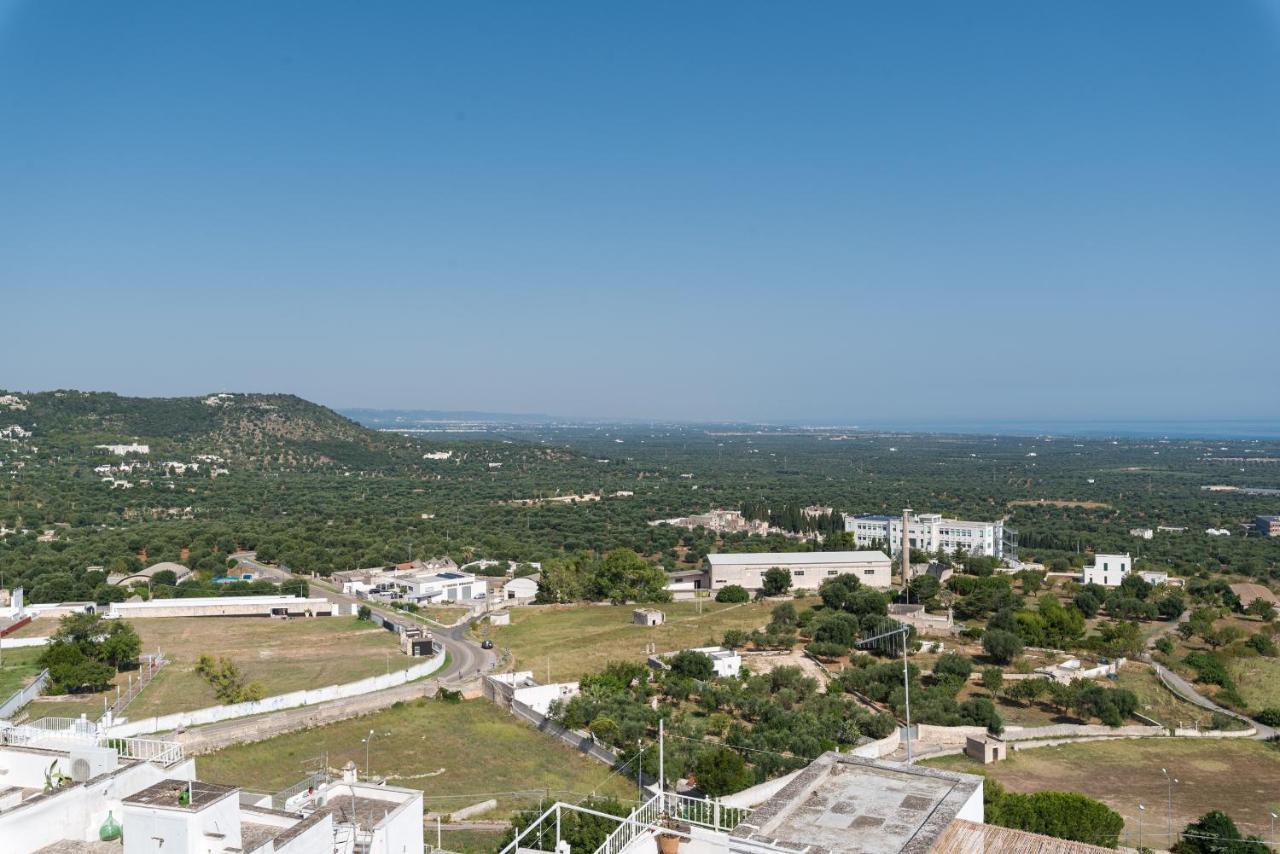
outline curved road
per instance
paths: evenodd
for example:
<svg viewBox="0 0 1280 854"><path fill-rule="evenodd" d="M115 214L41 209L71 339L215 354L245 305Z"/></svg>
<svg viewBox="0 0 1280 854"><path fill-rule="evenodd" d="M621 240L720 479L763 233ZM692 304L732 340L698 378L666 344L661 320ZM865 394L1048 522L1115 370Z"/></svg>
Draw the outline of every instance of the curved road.
<svg viewBox="0 0 1280 854"><path fill-rule="evenodd" d="M471 620L449 627L422 618L415 620L411 615L386 608L343 592L326 580L294 575L286 569L258 562L253 552L242 552L231 555L244 564L264 576L279 580L305 579L310 586L323 592L324 596L334 602L344 604L367 605L375 612L394 623L402 625L420 625L430 630L434 638L443 645L449 656L448 665L432 677L441 682L465 683L494 668L497 658L493 651L484 649L466 636Z"/></svg>
<svg viewBox="0 0 1280 854"><path fill-rule="evenodd" d="M1165 685L1184 700L1201 708L1222 713L1249 724L1256 729L1255 739L1266 740L1274 737L1277 733L1276 729L1252 719L1245 715L1220 706L1198 692L1192 683L1155 661L1151 652L1160 638L1176 631L1178 626L1189 619L1190 611L1185 609L1175 622L1166 624L1150 635L1147 639L1142 657L1162 679Z"/></svg>

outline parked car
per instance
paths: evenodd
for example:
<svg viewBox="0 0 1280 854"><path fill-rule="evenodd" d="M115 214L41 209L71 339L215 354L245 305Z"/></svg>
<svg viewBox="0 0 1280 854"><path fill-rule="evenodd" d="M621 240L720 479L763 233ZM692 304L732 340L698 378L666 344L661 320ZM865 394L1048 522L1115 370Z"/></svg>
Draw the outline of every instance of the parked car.
<svg viewBox="0 0 1280 854"><path fill-rule="evenodd" d="M487 650L493 649L494 645L493 641L489 639L484 639L481 644L481 648Z"/></svg>

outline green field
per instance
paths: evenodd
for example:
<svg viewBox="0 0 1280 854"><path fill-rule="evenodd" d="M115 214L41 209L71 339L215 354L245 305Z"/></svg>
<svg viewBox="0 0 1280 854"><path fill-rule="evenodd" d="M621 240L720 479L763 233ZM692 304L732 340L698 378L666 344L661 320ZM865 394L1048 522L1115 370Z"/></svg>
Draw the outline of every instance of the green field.
<svg viewBox="0 0 1280 854"><path fill-rule="evenodd" d="M1168 789L1161 767L1180 780L1173 790L1173 827L1177 831L1209 810L1220 809L1229 813L1245 833L1269 833L1269 812L1280 805L1280 752L1264 743L1246 739L1182 739L1162 738L1094 742L1011 752L1008 760L983 767L962 755L926 760L923 764L971 773L985 773L1013 791L1027 792L1047 790L1074 791L1101 800L1125 817L1129 845L1135 845L1140 803L1145 806L1144 841L1149 846L1163 846L1166 840Z"/></svg>
<svg viewBox="0 0 1280 854"><path fill-rule="evenodd" d="M1150 667L1135 663L1128 663L1123 667L1114 685L1134 691L1139 701L1138 712L1167 726L1189 726L1196 723L1207 729L1212 717L1212 712L1193 705L1179 698L1163 685Z"/></svg>
<svg viewBox="0 0 1280 854"><path fill-rule="evenodd" d="M1244 656L1229 660L1228 669L1249 709L1254 711L1270 707L1280 707L1280 660L1261 656Z"/></svg>
<svg viewBox="0 0 1280 854"><path fill-rule="evenodd" d="M479 818L504 818L514 810L538 804L542 798L576 800L598 788L600 793L634 801L635 783L612 774L611 769L527 725L482 699L453 704L424 699L363 717L246 745L237 745L197 758L200 779L238 785L253 791L276 792L303 778L305 761L327 754L330 769L340 769L348 760L355 761L364 774L365 751L361 740L373 729L370 756L372 774L386 777L389 783L424 790L426 811L445 812L495 797L499 808Z"/></svg>
<svg viewBox="0 0 1280 854"><path fill-rule="evenodd" d="M244 617L223 618L164 618L132 620L142 640L144 653L160 650L171 661L125 711L126 717L136 718L201 708L219 703L210 685L192 669L201 654L227 657L250 679L260 681L269 695L348 682L407 666L410 660L400 653L396 635L375 624L348 617L324 617L286 620Z"/></svg>
<svg viewBox="0 0 1280 854"><path fill-rule="evenodd" d="M37 660L42 652L42 648L19 648L3 651L0 667L0 702L30 682L40 671Z"/></svg>
<svg viewBox="0 0 1280 854"><path fill-rule="evenodd" d="M453 852L453 854L491 854L497 850L504 835L502 832L445 830L440 833L441 851ZM427 851L433 850L436 843L437 836L429 821L426 831Z"/></svg>
<svg viewBox="0 0 1280 854"><path fill-rule="evenodd" d="M511 625L503 627L481 626L475 631L488 634L498 648L509 651L512 657L504 665L504 669L532 670L540 682L573 681L585 674L600 670L607 661L624 659L643 661L646 657L646 644L654 643L658 653L720 643L726 629L733 628L753 630L769 622L769 612L774 603L754 603L732 606L704 601L700 616L697 602L679 602L655 606L666 613L667 622L654 628L632 624L633 606L590 605L522 607L511 609Z"/></svg>

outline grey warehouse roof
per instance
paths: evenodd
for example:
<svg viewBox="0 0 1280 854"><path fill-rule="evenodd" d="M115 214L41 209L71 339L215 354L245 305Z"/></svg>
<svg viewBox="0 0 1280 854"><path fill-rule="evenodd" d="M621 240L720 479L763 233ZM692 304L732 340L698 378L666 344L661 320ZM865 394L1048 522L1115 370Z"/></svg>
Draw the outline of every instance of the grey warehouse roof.
<svg viewBox="0 0 1280 854"><path fill-rule="evenodd" d="M795 564L809 565L888 562L889 558L880 551L843 551L839 552L753 553L720 553L707 555L707 560L712 566L721 565L738 565L780 567Z"/></svg>

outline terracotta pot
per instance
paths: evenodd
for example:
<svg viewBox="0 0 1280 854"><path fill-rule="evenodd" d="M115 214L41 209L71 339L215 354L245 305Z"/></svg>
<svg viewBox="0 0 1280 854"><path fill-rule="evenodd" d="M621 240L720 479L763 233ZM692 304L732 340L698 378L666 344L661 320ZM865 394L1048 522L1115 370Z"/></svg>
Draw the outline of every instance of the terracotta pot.
<svg viewBox="0 0 1280 854"><path fill-rule="evenodd" d="M662 833L657 836L658 848L660 854L678 854L680 846L682 840L680 836L668 833Z"/></svg>

